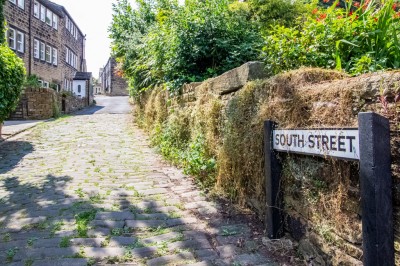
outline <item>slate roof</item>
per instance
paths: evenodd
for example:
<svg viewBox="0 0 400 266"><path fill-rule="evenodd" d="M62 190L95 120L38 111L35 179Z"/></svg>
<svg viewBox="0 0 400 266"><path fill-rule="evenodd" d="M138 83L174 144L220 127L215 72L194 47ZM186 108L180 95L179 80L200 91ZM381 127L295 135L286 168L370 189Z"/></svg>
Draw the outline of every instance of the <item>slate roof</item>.
<svg viewBox="0 0 400 266"><path fill-rule="evenodd" d="M66 9L63 6L59 5L48 0L38 0L38 2L39 2L45 6L49 8L60 17L64 17L64 13L62 12Z"/></svg>
<svg viewBox="0 0 400 266"><path fill-rule="evenodd" d="M82 35L84 35L83 33L77 24L69 13L64 6L57 4L48 0L36 0L39 2L50 9L51 10L59 16L63 18L67 15L74 23L77 28Z"/></svg>
<svg viewBox="0 0 400 266"><path fill-rule="evenodd" d="M76 76L72 79L75 80L90 80L92 76L92 72L76 72L75 75Z"/></svg>

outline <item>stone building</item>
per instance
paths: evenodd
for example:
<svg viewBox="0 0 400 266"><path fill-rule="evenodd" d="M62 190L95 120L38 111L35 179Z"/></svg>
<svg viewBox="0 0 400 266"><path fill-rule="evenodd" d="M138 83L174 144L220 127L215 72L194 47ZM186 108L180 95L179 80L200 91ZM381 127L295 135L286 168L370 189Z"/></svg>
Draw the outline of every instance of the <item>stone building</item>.
<svg viewBox="0 0 400 266"><path fill-rule="evenodd" d="M116 67L116 62L115 58L111 57L103 68L100 69L100 75L99 80L102 85L102 90L104 94L111 96L127 96L128 94L128 86L126 81L121 77L117 74Z"/></svg>
<svg viewBox="0 0 400 266"><path fill-rule="evenodd" d="M4 12L7 23L7 41L10 48L20 57L24 60L28 75L37 75L43 87L47 88L51 87L57 90L73 91L73 82L76 72L86 72L85 47L85 36L74 21L66 9L62 6L47 0L8 0L5 5Z"/></svg>

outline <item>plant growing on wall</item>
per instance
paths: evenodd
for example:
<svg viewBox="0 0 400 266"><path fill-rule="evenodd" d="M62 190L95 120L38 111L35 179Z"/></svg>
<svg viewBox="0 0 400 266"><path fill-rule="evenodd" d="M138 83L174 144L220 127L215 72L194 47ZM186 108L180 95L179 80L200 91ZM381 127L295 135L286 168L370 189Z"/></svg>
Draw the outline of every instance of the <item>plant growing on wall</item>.
<svg viewBox="0 0 400 266"><path fill-rule="evenodd" d="M4 121L15 108L18 102L23 85L25 77L25 70L24 65L22 60L15 55L15 53L4 44L0 44L0 138L1 136L1 127Z"/></svg>
<svg viewBox="0 0 400 266"><path fill-rule="evenodd" d="M4 35L5 29L5 22L3 12L4 4L6 0L0 0L0 44L4 42L5 40L5 33Z"/></svg>
<svg viewBox="0 0 400 266"><path fill-rule="evenodd" d="M350 0L345 2L346 8L338 8L339 0L337 0L327 9L314 7L302 25L293 27L275 26L268 34L265 39L265 45L263 49L263 55L268 69L274 74L287 70L294 69L304 66L321 67L342 70L355 75L387 69L395 69L400 67L400 45L399 41L400 29L400 19L399 4L393 0L383 1L374 1L367 0L359 2Z"/></svg>

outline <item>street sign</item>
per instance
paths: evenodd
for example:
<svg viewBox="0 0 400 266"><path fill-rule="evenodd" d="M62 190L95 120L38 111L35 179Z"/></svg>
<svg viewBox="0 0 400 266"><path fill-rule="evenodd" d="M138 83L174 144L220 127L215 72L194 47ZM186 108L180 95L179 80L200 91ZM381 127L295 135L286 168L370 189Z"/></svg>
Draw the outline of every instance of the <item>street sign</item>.
<svg viewBox="0 0 400 266"><path fill-rule="evenodd" d="M359 160L359 134L358 129L308 129L310 130L302 129L296 129L292 130L273 130L273 149L278 151L317 155L327 157L334 157L344 159Z"/></svg>

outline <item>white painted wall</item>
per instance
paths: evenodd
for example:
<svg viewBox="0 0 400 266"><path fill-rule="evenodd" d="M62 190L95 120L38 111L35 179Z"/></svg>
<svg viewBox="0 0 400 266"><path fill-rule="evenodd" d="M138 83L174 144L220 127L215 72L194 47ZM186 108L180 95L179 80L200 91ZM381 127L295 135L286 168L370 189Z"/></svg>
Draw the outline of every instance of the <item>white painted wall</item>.
<svg viewBox="0 0 400 266"><path fill-rule="evenodd" d="M82 97L82 98L87 97L86 94L86 81L84 80L74 80L73 83L73 93L75 93L75 95ZM79 93L79 90L79 86L81 86L81 89Z"/></svg>

